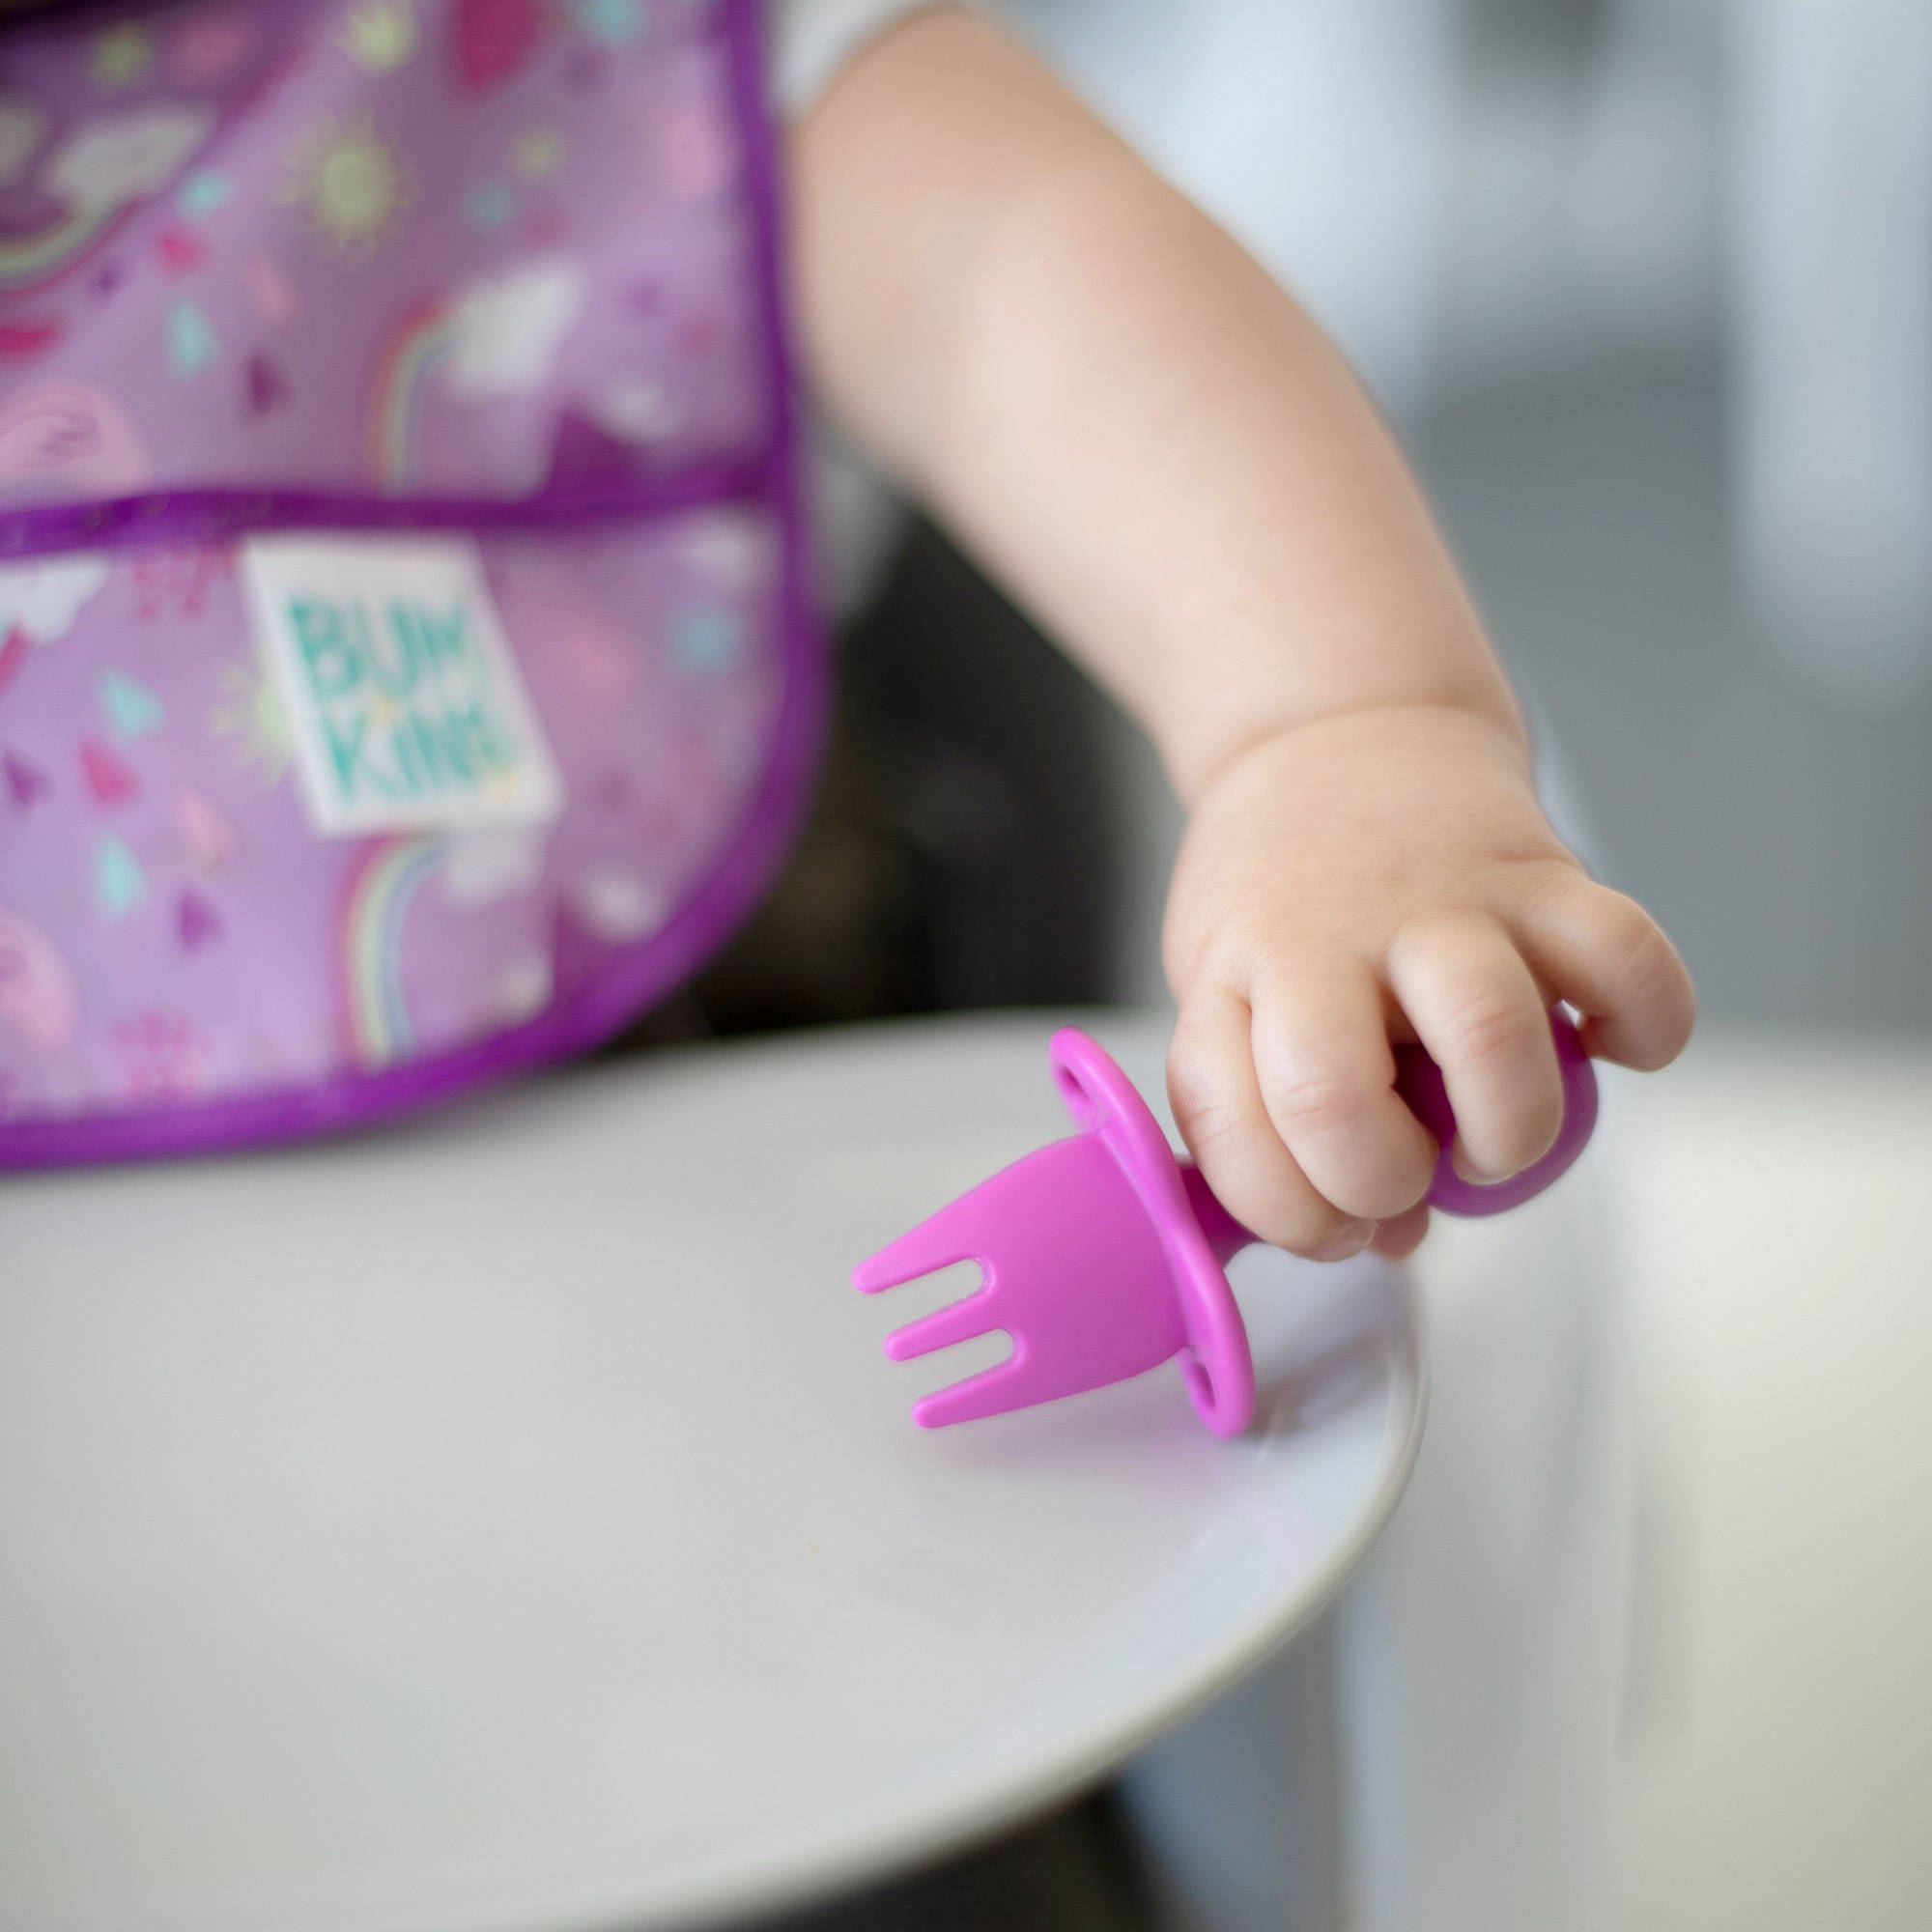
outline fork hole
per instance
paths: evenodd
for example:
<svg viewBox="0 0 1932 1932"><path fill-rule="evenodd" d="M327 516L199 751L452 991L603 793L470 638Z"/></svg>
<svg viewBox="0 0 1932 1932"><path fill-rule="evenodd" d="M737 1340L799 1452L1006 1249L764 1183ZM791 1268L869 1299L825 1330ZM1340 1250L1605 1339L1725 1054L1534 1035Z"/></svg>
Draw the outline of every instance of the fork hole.
<svg viewBox="0 0 1932 1932"><path fill-rule="evenodd" d="M1191 1349L1182 1354L1181 1363L1183 1378L1188 1394L1200 1409L1211 1411L1216 1404L1216 1393L1211 1374L1206 1363Z"/></svg>
<svg viewBox="0 0 1932 1932"><path fill-rule="evenodd" d="M1101 1115L1097 1104L1072 1069L1063 1065L1054 1068L1056 1084L1076 1124L1083 1129L1092 1129L1097 1122Z"/></svg>
<svg viewBox="0 0 1932 1932"><path fill-rule="evenodd" d="M895 1373L907 1378L907 1385L916 1397L935 1393L1008 1363L1017 1351L1017 1344L1009 1329L996 1328L938 1350L896 1368Z"/></svg>
<svg viewBox="0 0 1932 1932"><path fill-rule="evenodd" d="M987 1285L987 1271L979 1260L965 1259L918 1277L888 1292L886 1311L894 1327L905 1325L944 1307L970 1297Z"/></svg>

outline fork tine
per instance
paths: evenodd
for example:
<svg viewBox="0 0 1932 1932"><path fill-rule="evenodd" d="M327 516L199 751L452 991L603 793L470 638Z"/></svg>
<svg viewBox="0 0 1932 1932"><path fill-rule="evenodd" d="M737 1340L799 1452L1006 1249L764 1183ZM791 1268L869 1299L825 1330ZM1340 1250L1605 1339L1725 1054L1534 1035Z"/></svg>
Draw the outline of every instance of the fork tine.
<svg viewBox="0 0 1932 1932"><path fill-rule="evenodd" d="M990 1289L982 1288L888 1335L883 1348L889 1359L905 1361L982 1335L1001 1325L993 1307Z"/></svg>
<svg viewBox="0 0 1932 1932"><path fill-rule="evenodd" d="M979 1244L957 1212L957 1204L943 1209L861 1264L853 1273L854 1285L867 1293L877 1293L963 1261L982 1259L977 1251Z"/></svg>
<svg viewBox="0 0 1932 1932"><path fill-rule="evenodd" d="M1088 1138L1078 1136L1048 1145L1006 1168L941 1209L856 1268L852 1280L863 1293L876 1293L963 1261L988 1262L995 1246L1009 1248L1015 1237L1015 1203L1037 1204L1042 1190L1057 1185L1068 1196L1068 1213L1073 1212L1075 1181L1066 1178L1069 1166L1098 1166L1112 1172L1108 1155Z"/></svg>
<svg viewBox="0 0 1932 1932"><path fill-rule="evenodd" d="M935 1429L974 1420L1024 1406L1038 1399L1018 1340L1012 1358L924 1397L915 1404L912 1412L914 1421L923 1428Z"/></svg>

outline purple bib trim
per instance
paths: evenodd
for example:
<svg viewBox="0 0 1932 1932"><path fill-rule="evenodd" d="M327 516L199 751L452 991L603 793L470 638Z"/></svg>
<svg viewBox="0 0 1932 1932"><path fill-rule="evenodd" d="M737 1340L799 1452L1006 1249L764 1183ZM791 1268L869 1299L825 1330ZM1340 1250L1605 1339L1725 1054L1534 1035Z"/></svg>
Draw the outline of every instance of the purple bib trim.
<svg viewBox="0 0 1932 1932"><path fill-rule="evenodd" d="M192 490L83 504L53 505L0 515L0 561L146 546L194 548L237 542L252 533L289 530L468 533L589 526L735 499L754 498L780 486L776 461L729 459L711 462L673 478L525 499L412 497L397 498L309 491Z"/></svg>

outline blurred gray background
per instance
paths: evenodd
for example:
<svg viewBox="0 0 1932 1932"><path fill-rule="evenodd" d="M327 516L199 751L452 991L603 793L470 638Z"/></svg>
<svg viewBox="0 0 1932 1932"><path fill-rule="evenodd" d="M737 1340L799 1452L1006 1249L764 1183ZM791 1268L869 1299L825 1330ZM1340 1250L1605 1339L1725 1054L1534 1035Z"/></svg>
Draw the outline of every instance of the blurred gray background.
<svg viewBox="0 0 1932 1932"><path fill-rule="evenodd" d="M1576 784L1599 868L1656 908L1690 960L1710 1021L1883 1031L1932 1025L1932 12L1918 0L1025 0L1009 10L1175 177L1215 211L1329 323L1413 446L1546 741ZM1141 991L1168 827L1145 801L1144 869L1130 876L1122 968ZM1139 800L1154 781L1122 748L1126 789Z"/></svg>

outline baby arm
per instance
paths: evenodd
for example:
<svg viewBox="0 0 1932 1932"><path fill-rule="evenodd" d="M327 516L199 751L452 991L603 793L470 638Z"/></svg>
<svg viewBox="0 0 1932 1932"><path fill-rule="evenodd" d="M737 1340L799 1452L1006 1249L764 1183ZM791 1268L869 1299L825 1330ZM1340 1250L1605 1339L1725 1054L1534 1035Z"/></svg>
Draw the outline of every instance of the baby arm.
<svg viewBox="0 0 1932 1932"><path fill-rule="evenodd" d="M1689 1037L1693 995L1671 946L1637 905L1591 881L1538 809L1521 721L1480 624L1393 441L1322 334L1219 229L1158 180L1028 57L962 10L919 14L867 51L810 116L796 138L797 251L807 346L824 391L845 421L1149 730L1190 814L1166 917L1165 965L1179 1013L1168 1071L1176 1118L1206 1176L1233 1214L1278 1245L1330 1259L1376 1244L1402 1253L1421 1238L1434 1145L1393 1092L1393 1041L1419 1038L1444 1069L1467 1174L1500 1179L1547 1151L1560 1123L1560 1085L1543 1010L1555 998L1577 1006L1593 1054L1646 1069L1670 1062Z"/></svg>

